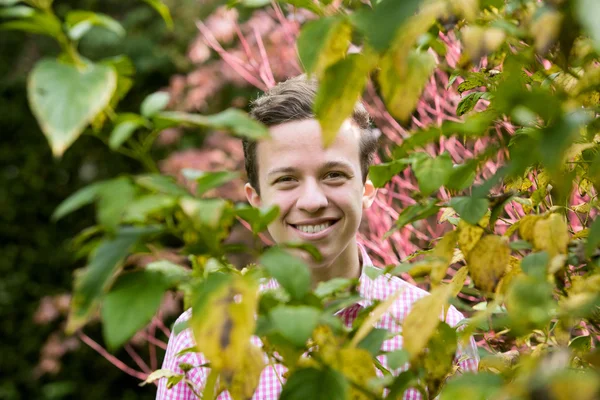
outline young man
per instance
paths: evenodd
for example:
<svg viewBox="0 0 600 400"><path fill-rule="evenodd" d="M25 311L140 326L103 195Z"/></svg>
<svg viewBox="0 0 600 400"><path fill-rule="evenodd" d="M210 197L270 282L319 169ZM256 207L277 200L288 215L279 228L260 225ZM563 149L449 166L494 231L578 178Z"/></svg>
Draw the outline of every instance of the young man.
<svg viewBox="0 0 600 400"><path fill-rule="evenodd" d="M270 128L271 139L259 142L244 142L245 165L249 181L245 188L247 199L253 207L276 205L280 208L280 216L267 228L275 242L302 241L314 245L322 254L322 261L317 263L305 255L315 283L337 277L359 278L359 291L364 300L343 310L339 315L346 324L351 325L362 307L366 307L375 300L383 300L400 289L405 288L388 313L382 317L376 326L397 332L401 329L399 324L409 313L412 303L428 293L396 277L381 276L372 281L362 270L372 262L356 238L363 211L371 205L376 195L376 190L366 176L376 147L376 138L369 128L369 116L361 104L356 105L352 117L345 121L332 145L325 149L322 146L320 125L311 111L317 87L315 82L301 76L279 84L253 103L250 115ZM170 338L163 368L182 373L178 363L201 365L206 362L200 354L190 352L176 358L179 351L194 345L191 333L187 330ZM264 367L254 399L278 399L285 369L280 365ZM170 390L166 389L166 379L160 379L157 399L187 400L196 398L182 381ZM470 346L457 354L462 371L477 370L478 358L474 342L471 338ZM208 368L194 368L187 375L198 387L202 387L208 375ZM382 348L388 352L402 348L402 336L398 336L383 343ZM451 306L445 321L454 326L464 317ZM405 393L404 399L422 399L418 391L410 390ZM181 321L190 317L192 311L188 310L177 321ZM223 392L217 399L230 399L228 392ZM385 365L385 356L379 359Z"/></svg>

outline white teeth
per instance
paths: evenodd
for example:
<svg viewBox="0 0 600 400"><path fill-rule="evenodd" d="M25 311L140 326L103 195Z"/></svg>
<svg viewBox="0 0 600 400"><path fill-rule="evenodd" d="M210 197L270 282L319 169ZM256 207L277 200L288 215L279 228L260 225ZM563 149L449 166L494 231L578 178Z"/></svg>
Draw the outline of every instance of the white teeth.
<svg viewBox="0 0 600 400"><path fill-rule="evenodd" d="M332 224L329 222L326 223L318 225L296 225L297 229L302 231L303 232L311 234L312 233L317 233L329 227Z"/></svg>

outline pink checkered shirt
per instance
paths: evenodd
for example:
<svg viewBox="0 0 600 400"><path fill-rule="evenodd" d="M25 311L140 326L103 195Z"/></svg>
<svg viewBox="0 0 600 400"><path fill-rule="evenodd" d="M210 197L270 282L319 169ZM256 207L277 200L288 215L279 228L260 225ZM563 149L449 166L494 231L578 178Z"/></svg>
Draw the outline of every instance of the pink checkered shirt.
<svg viewBox="0 0 600 400"><path fill-rule="evenodd" d="M429 293L394 276L382 275L373 280L364 273L364 266L372 265L371 261L363 247L359 245L363 261L363 271L360 277L358 291L364 299L338 313L347 326L351 325L361 308L369 306L373 300L383 300L403 288L401 294L388 311L377 323L374 327L386 329L392 332L400 332L402 322L409 312L413 303ZM189 328L176 335L171 335L162 368L182 374L179 364L184 363L198 366L208 362L200 353L186 353L176 358L177 353L196 344ZM285 382L283 375L287 370L282 364L266 365L261 374L259 383L252 400L271 400L278 399L282 389L280 382ZM161 378L158 385L157 400L192 400L197 398L183 381L168 390L166 385L167 378ZM479 357L474 340L471 337L469 345L465 348L460 348L456 356L461 371L477 371ZM188 377L200 390L208 376L209 368L192 368L188 373ZM382 350L388 352L401 349L403 342L402 336L398 335L382 343ZM446 322L452 327L464 318L460 312L451 306L446 317ZM403 400L421 400L422 396L415 389L409 389L403 396ZM178 319L176 323L190 319L192 309L187 309ZM262 291L277 287L277 282L272 280L261 287ZM225 391L218 396L216 400L231 400L229 393ZM387 367L385 354L377 357L382 364ZM256 345L262 347L260 339L254 336L251 340ZM408 368L408 364L401 368L392 372L396 375ZM268 363L268 358L265 354L265 363Z"/></svg>

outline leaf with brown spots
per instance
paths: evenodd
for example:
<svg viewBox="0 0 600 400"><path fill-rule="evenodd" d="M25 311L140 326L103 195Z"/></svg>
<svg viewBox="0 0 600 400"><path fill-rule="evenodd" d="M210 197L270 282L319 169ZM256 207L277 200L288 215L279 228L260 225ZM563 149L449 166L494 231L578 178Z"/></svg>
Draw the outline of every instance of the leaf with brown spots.
<svg viewBox="0 0 600 400"><path fill-rule="evenodd" d="M470 275L476 287L488 293L493 292L506 270L509 263L510 249L505 241L502 237L493 235L487 235L480 239L471 251L466 258Z"/></svg>
<svg viewBox="0 0 600 400"><path fill-rule="evenodd" d="M484 233L484 229L479 226L473 225L461 219L458 224L458 245L463 254L463 255L467 256L480 239Z"/></svg>
<svg viewBox="0 0 600 400"><path fill-rule="evenodd" d="M193 312L190 324L197 345L198 351L203 353L210 362L212 368L229 373L240 371L243 366L246 350L255 327L255 315L258 299L256 284L245 277L219 274L211 274L194 294Z"/></svg>

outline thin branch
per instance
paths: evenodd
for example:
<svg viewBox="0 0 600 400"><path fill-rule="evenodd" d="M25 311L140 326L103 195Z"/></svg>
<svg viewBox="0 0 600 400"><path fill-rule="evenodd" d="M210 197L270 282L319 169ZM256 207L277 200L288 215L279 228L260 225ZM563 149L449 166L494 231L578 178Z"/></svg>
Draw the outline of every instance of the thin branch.
<svg viewBox="0 0 600 400"><path fill-rule="evenodd" d="M82 332L78 330L77 334L80 339L87 345L93 349L97 352L103 357L122 371L142 381L143 381L147 378L148 374L143 372L138 371L128 366L124 363L111 354L105 349L100 345L88 336Z"/></svg>
<svg viewBox="0 0 600 400"><path fill-rule="evenodd" d="M148 374L149 374L153 371L152 370L143 360L135 350L130 344L126 344L124 347L127 352L138 366L141 369Z"/></svg>

